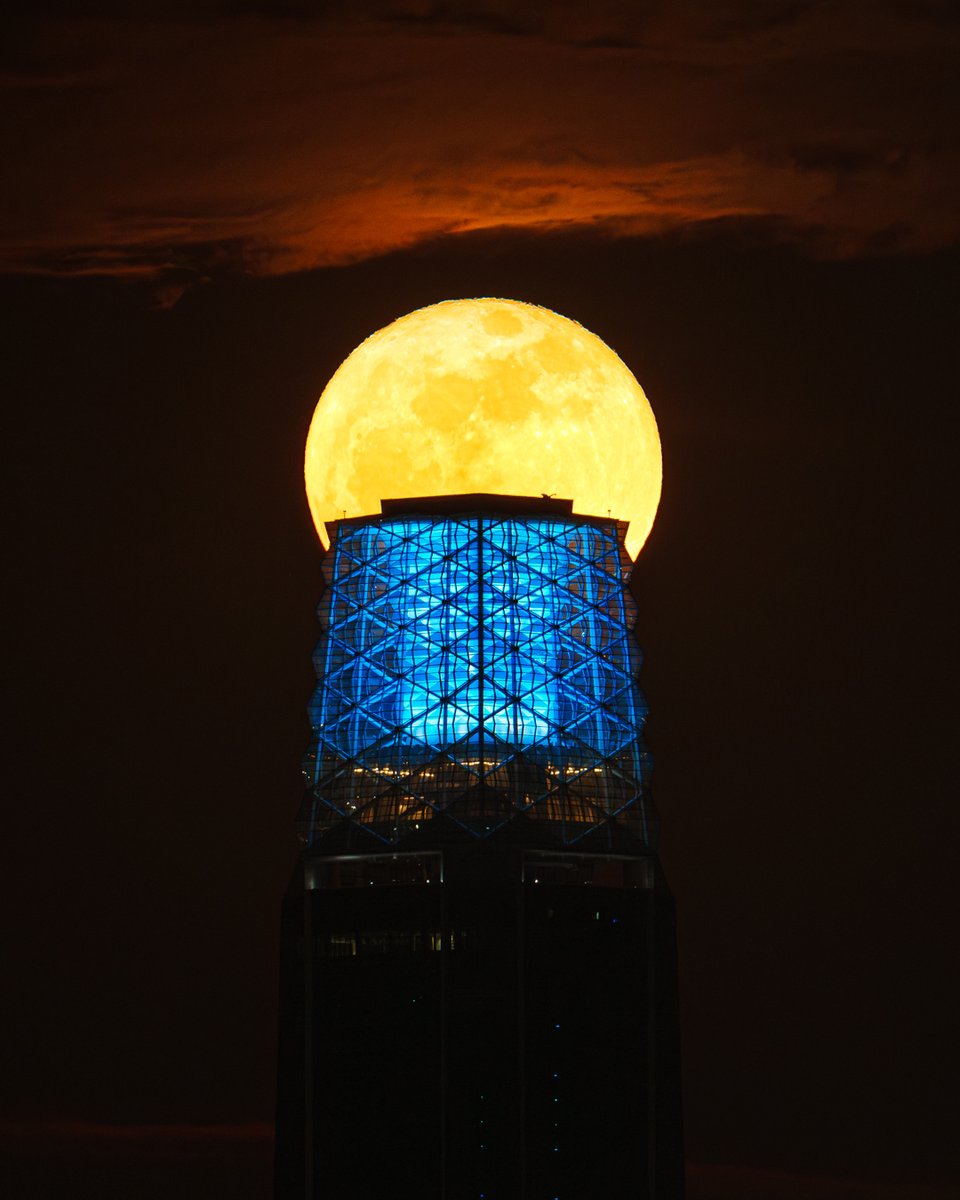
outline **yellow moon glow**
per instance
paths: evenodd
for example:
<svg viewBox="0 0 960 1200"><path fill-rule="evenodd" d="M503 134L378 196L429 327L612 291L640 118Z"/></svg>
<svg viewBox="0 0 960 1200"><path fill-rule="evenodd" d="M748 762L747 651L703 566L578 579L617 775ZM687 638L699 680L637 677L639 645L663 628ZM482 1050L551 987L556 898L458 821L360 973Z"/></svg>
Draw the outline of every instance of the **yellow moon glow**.
<svg viewBox="0 0 960 1200"><path fill-rule="evenodd" d="M348 356L324 389L313 416L306 445L305 476L308 501L321 540L327 545L325 521L379 513L381 499L474 493L539 496L545 493L573 499L575 512L630 521L626 547L634 558L650 531L659 500L662 477L660 443L655 418L640 385L618 356L599 338L575 322L542 307L502 298L446 301L409 313L372 335Z"/></svg>

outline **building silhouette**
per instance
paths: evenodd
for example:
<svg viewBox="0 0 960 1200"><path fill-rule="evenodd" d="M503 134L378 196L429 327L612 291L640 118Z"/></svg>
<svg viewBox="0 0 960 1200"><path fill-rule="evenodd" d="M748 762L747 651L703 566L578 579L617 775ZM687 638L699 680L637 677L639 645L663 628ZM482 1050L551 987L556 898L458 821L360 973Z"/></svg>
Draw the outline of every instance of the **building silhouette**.
<svg viewBox="0 0 960 1200"><path fill-rule="evenodd" d="M640 663L622 522L573 514L570 500L470 495L384 502L382 515L330 523L331 545L325 556L306 791L298 822L303 849L283 906L275 1200L608 1200L675 1200L683 1191L674 912L656 853L657 823L649 792L650 759L642 739L646 708L636 681Z"/></svg>

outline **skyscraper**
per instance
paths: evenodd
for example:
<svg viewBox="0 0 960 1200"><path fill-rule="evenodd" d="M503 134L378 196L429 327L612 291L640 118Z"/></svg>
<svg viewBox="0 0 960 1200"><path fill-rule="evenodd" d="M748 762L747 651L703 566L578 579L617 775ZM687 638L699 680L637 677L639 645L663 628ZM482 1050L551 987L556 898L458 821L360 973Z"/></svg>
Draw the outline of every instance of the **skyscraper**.
<svg viewBox="0 0 960 1200"><path fill-rule="evenodd" d="M657 823L649 792L650 761L642 738L646 709L637 681L640 662L624 522L574 513L571 500L471 494L383 502L381 513L326 523L332 541L325 557L305 795L298 822L303 850L283 906L276 1200L376 1200L424 1197L448 1200L593 1200L594 1196L668 1200L683 1195L674 910L656 855Z"/></svg>

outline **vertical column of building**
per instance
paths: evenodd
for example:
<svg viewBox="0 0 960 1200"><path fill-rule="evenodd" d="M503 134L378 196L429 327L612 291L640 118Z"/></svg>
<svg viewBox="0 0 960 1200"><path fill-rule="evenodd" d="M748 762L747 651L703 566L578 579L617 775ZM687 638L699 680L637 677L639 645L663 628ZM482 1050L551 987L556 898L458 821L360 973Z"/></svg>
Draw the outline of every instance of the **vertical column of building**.
<svg viewBox="0 0 960 1200"><path fill-rule="evenodd" d="M454 1200L590 1200L597 1195L672 1200L682 1194L673 905L656 859L642 728L646 710L635 679L639 666L622 533L616 522L572 516L568 502L484 498L483 509L466 509L454 499L340 524L327 557L307 788L300 824L305 849L284 909L276 1200L379 1200L412 1196Z"/></svg>

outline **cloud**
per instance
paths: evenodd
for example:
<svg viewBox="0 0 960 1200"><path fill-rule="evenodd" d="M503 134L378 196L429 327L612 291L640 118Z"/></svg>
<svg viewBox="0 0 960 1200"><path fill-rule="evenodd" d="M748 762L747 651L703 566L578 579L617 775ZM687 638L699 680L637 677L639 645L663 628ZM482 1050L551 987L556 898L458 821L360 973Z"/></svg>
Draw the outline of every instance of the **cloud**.
<svg viewBox="0 0 960 1200"><path fill-rule="evenodd" d="M120 1124L63 1119L58 1121L0 1121L0 1147L18 1157L67 1161L141 1162L148 1164L187 1164L210 1160L223 1164L267 1158L273 1143L273 1124L260 1121L227 1123ZM687 1200L953 1200L955 1189L946 1185L829 1177L748 1166L687 1164Z"/></svg>
<svg viewBox="0 0 960 1200"><path fill-rule="evenodd" d="M830 1177L821 1175L802 1174L752 1167L687 1164L687 1200L951 1200L956 1191L950 1186L902 1181L884 1181Z"/></svg>
<svg viewBox="0 0 960 1200"><path fill-rule="evenodd" d="M264 17L256 5L210 6L201 20L181 16L41 21L0 82L5 94L4 159L16 167L4 197L0 269L61 274L96 273L184 281L223 269L278 273L356 261L438 237L502 228L538 233L572 227L614 236L644 235L721 220L761 218L829 254L936 248L957 239L960 184L956 124L946 104L957 35L934 4L923 20L892 6L847 6L741 3L628 6L531 5L519 23L505 4L443 5L407 0L394 6L298 4L282 19Z"/></svg>
<svg viewBox="0 0 960 1200"><path fill-rule="evenodd" d="M0 1179L5 1195L39 1197L95 1197L99 1200L168 1200L172 1195L182 1200L207 1200L213 1196L227 1195L237 1200L269 1195L270 1187L273 1129L267 1122L192 1124L116 1124L76 1121L0 1122Z"/></svg>
<svg viewBox="0 0 960 1200"><path fill-rule="evenodd" d="M42 1121L8 1121L0 1121L0 1147L26 1157L40 1153L61 1158L70 1158L78 1154L106 1155L113 1159L119 1156L159 1158L190 1158L205 1154L223 1154L233 1147L250 1148L273 1144L273 1125L266 1122L216 1123L124 1124L76 1120Z"/></svg>

